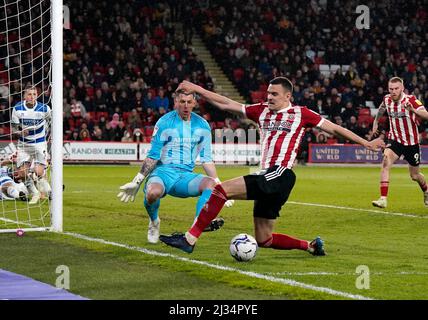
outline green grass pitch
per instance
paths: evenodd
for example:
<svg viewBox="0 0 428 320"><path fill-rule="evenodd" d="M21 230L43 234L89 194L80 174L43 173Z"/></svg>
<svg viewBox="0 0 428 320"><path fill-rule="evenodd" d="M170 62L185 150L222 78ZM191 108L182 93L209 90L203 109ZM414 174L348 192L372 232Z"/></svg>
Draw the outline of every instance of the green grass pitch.
<svg viewBox="0 0 428 320"><path fill-rule="evenodd" d="M325 241L327 257L314 257L305 252L259 249L256 258L248 263L237 262L229 255L229 240L238 233L252 233L252 201L236 201L232 208L224 208L220 214L227 222L220 231L203 234L192 255L158 244L147 244L147 216L143 207L143 194L141 190L134 204L122 204L116 197L119 186L131 180L138 170L137 166L64 166L64 231L111 242L90 241L66 234L28 232L21 239L14 234L0 234L0 268L25 275L53 285L58 276L55 272L57 266L66 264L70 269L70 291L92 299L325 299L344 299L361 296L376 299L428 299L428 252L427 248L428 210L423 204L422 193L416 183L412 182L405 167L392 168L388 208L383 210L371 207L371 201L378 197L378 180L381 168L301 167L296 168L297 181L288 203L282 208L281 216L277 221L275 231L310 240L319 234ZM168 196L160 202L161 234L187 230L193 220L197 198L179 199ZM223 180L250 173L251 167L218 167L219 176ZM356 285L358 281L357 266L366 265L370 272L368 289L358 289Z"/></svg>

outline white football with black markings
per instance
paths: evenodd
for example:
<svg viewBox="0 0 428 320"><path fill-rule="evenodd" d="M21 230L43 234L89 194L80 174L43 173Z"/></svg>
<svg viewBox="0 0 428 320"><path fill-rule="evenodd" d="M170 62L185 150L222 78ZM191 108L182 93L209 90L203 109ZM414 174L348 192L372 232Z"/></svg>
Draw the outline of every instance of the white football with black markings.
<svg viewBox="0 0 428 320"><path fill-rule="evenodd" d="M234 237L231 241L230 246L230 254L238 261L250 261L255 258L257 252L258 246L257 242L254 237L250 235L242 233L244 234L239 234Z"/></svg>

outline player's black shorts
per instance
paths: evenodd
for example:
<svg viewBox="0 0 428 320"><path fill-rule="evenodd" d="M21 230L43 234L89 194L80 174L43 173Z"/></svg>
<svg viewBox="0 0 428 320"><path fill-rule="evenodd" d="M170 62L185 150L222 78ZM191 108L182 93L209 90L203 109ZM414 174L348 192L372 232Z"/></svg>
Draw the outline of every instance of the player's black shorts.
<svg viewBox="0 0 428 320"><path fill-rule="evenodd" d="M403 155L405 160L412 166L418 166L420 163L421 158L420 145L418 144L410 146L406 146L393 140L389 140L386 147L387 148L391 149L396 155L400 157Z"/></svg>
<svg viewBox="0 0 428 320"><path fill-rule="evenodd" d="M296 179L296 177L293 171L284 167L278 166L274 166L270 168L254 174L244 176L247 190L247 200L255 200L253 213L254 217L259 217L269 219L276 219L279 215L282 206L287 200L294 186Z"/></svg>

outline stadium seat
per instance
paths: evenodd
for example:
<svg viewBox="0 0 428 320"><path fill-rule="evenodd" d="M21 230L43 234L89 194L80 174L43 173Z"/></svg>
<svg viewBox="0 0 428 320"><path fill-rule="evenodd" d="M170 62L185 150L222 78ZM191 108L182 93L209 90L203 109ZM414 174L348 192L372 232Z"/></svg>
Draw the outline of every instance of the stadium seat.
<svg viewBox="0 0 428 320"><path fill-rule="evenodd" d="M126 122L127 122L128 119L131 113L132 112L123 112L122 117L123 121Z"/></svg>
<svg viewBox="0 0 428 320"><path fill-rule="evenodd" d="M216 122L216 129L220 129L224 128L225 124L225 122L219 121L220 122Z"/></svg>
<svg viewBox="0 0 428 320"><path fill-rule="evenodd" d="M270 51L274 50L275 49L280 50L282 46L282 44L277 42L270 42L265 44L267 50Z"/></svg>
<svg viewBox="0 0 428 320"><path fill-rule="evenodd" d="M94 96L94 88L92 87L87 87L86 90L86 94L89 96L87 97L93 98Z"/></svg>
<svg viewBox="0 0 428 320"><path fill-rule="evenodd" d="M349 70L350 66L351 65L342 65L342 70L343 74L347 74L345 73Z"/></svg>
<svg viewBox="0 0 428 320"><path fill-rule="evenodd" d="M235 81L238 82L242 81L244 74L244 70L241 68L237 68L233 70L233 76Z"/></svg>
<svg viewBox="0 0 428 320"><path fill-rule="evenodd" d="M109 118L108 112L96 112L96 117L98 120L102 117L104 116L107 121Z"/></svg>
<svg viewBox="0 0 428 320"><path fill-rule="evenodd" d="M147 126L146 128L145 126L144 132L145 136L150 137L152 136L154 129L154 127L152 126Z"/></svg>
<svg viewBox="0 0 428 320"><path fill-rule="evenodd" d="M149 93L150 91L152 95L152 99L153 98L157 96L157 90L155 88L152 88L148 89Z"/></svg>
<svg viewBox="0 0 428 320"><path fill-rule="evenodd" d="M263 84L260 84L259 89L258 91L265 92L267 91L268 87L269 86L265 83L261 83Z"/></svg>
<svg viewBox="0 0 428 320"><path fill-rule="evenodd" d="M364 116L369 116L371 115L370 110L369 108L361 108L361 110L360 108L358 112L359 116L359 117Z"/></svg>
<svg viewBox="0 0 428 320"><path fill-rule="evenodd" d="M360 117L359 115L357 122L360 127L363 123L367 126L371 126L372 122L373 124L374 118L370 115L361 115Z"/></svg>
<svg viewBox="0 0 428 320"><path fill-rule="evenodd" d="M334 73L333 74L340 68L340 65L330 65L330 73Z"/></svg>
<svg viewBox="0 0 428 320"><path fill-rule="evenodd" d="M319 67L319 69L320 73L327 77L330 75L330 66L325 64L321 64Z"/></svg>
<svg viewBox="0 0 428 320"><path fill-rule="evenodd" d="M236 120L232 120L230 124L232 129L235 130L239 127L239 121Z"/></svg>
<svg viewBox="0 0 428 320"><path fill-rule="evenodd" d="M90 117L90 119L96 122L98 121L98 118L96 116L96 112L92 112L94 111L90 112L87 112L87 113Z"/></svg>
<svg viewBox="0 0 428 320"><path fill-rule="evenodd" d="M272 36L269 34L263 34L262 36L261 34L260 40L265 43L268 43L272 41Z"/></svg>
<svg viewBox="0 0 428 320"><path fill-rule="evenodd" d="M266 93L261 91L251 91L251 99L253 103L255 103L264 102Z"/></svg>
<svg viewBox="0 0 428 320"><path fill-rule="evenodd" d="M366 107L371 108L375 108L374 102L372 101L368 101L370 100L366 101L365 102Z"/></svg>

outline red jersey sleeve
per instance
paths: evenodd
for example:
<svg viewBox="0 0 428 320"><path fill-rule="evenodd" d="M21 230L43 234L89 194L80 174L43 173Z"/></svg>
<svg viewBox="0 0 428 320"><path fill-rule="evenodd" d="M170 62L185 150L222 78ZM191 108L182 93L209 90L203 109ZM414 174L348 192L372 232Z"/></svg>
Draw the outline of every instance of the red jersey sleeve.
<svg viewBox="0 0 428 320"><path fill-rule="evenodd" d="M258 122L260 116L267 106L266 105L262 103L257 103L259 104L247 105L243 105L243 112L246 116L248 118L253 121Z"/></svg>
<svg viewBox="0 0 428 320"><path fill-rule="evenodd" d="M412 105L415 110L417 110L421 108L425 108L423 104L420 100L416 99L417 98L413 95L412 95L410 96L409 97L408 102Z"/></svg>
<svg viewBox="0 0 428 320"><path fill-rule="evenodd" d="M326 120L317 113L305 107L302 107L301 109L303 126L306 127L318 127Z"/></svg>

